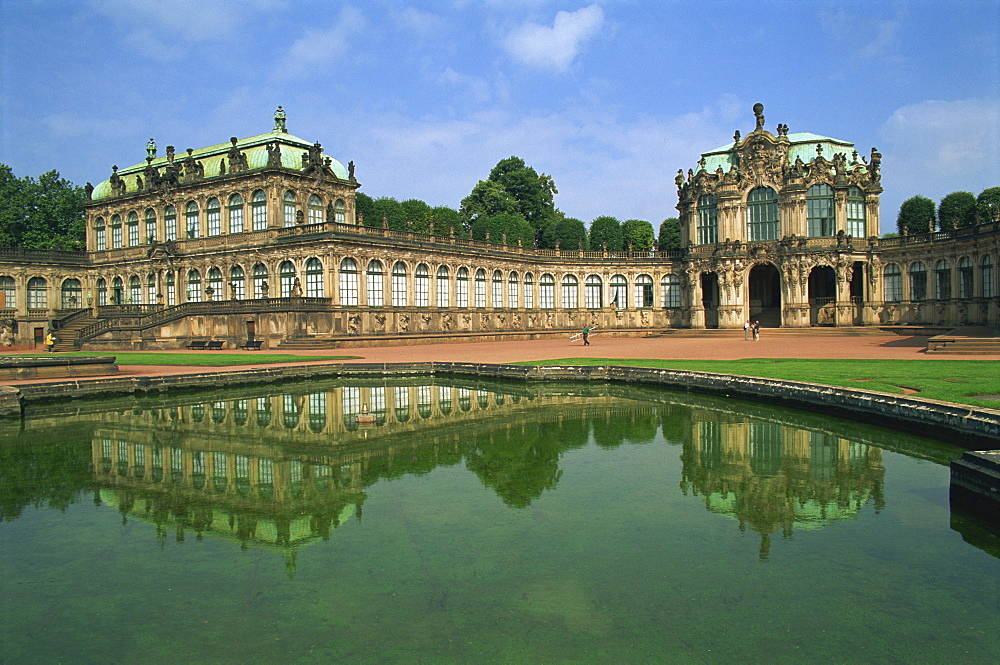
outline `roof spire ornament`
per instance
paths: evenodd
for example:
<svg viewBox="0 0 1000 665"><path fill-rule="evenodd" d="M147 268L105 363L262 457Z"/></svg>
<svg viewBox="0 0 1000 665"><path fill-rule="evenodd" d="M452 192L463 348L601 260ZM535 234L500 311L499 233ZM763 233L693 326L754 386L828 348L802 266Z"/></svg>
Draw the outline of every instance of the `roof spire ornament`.
<svg viewBox="0 0 1000 665"><path fill-rule="evenodd" d="M765 119L764 118L764 108L763 104L758 102L754 104L753 109L754 114L756 119L756 124L755 131L763 131Z"/></svg>
<svg viewBox="0 0 1000 665"><path fill-rule="evenodd" d="M146 147L147 151L147 158L151 159L156 157L157 150L157 146L153 138L150 138L148 143Z"/></svg>
<svg viewBox="0 0 1000 665"><path fill-rule="evenodd" d="M286 115L282 107L280 104L274 114L274 131L283 133L287 133L286 119Z"/></svg>

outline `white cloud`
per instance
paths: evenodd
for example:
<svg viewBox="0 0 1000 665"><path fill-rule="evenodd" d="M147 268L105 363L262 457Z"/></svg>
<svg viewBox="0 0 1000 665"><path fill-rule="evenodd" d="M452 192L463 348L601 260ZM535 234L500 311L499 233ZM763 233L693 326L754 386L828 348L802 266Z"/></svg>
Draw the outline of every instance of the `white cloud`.
<svg viewBox="0 0 1000 665"><path fill-rule="evenodd" d="M275 79L290 79L297 78L310 72L335 64L349 52L351 39L365 27L366 23L360 11L352 7L344 7L328 28L308 28L303 35L293 43L274 71Z"/></svg>
<svg viewBox="0 0 1000 665"><path fill-rule="evenodd" d="M604 12L598 5L591 5L572 12L562 11L558 12L551 27L532 23L525 23L511 31L503 41L504 48L512 58L526 64L561 72L566 71L579 53L585 43L599 32L604 23Z"/></svg>

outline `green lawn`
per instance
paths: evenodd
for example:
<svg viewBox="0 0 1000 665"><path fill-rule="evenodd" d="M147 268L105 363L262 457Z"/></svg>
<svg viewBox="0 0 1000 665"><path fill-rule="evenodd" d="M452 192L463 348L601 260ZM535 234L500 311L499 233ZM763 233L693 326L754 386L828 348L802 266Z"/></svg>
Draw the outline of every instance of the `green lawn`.
<svg viewBox="0 0 1000 665"><path fill-rule="evenodd" d="M1000 408L1000 401L976 399L972 395L1000 395L1000 362L989 360L870 360L780 359L700 360L614 359L579 358L564 359L529 363L535 365L611 365L690 370L799 381L901 394L908 389L917 391L915 395L925 398L992 408Z"/></svg>
<svg viewBox="0 0 1000 665"><path fill-rule="evenodd" d="M223 353L215 353L208 351L202 351L195 353L158 353L124 352L101 353L85 352L72 352L53 354L59 356L115 356L117 364L122 365L220 366L280 363L305 363L319 361L353 359L359 356L313 356L252 352L243 354ZM11 354L21 356L39 356L48 357L48 354Z"/></svg>

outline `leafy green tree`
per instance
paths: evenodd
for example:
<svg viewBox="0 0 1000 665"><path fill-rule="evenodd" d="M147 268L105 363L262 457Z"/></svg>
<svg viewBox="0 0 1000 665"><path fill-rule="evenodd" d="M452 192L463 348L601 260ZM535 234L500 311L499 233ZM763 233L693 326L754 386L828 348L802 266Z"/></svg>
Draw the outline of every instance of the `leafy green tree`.
<svg viewBox="0 0 1000 665"><path fill-rule="evenodd" d="M408 199L400 203L401 208L406 222L412 224L413 231L420 233L427 233L430 227L430 223L432 216L432 210L430 206L422 200L416 199Z"/></svg>
<svg viewBox="0 0 1000 665"><path fill-rule="evenodd" d="M458 211L446 206L437 206L431 209L431 216L435 226L435 233L438 235L448 235L452 226L458 234L463 228L463 222L461 214Z"/></svg>
<svg viewBox="0 0 1000 665"><path fill-rule="evenodd" d="M0 164L0 246L12 247L17 246L34 249L74 251L83 249L85 238L84 212L83 207L86 197L83 189L60 177L57 171L50 171L39 176L37 181L30 177L17 178L8 166Z"/></svg>
<svg viewBox="0 0 1000 665"><path fill-rule="evenodd" d="M897 229L901 235L910 235L930 233L934 229L936 218L936 206L931 199L917 195L903 202L897 217Z"/></svg>
<svg viewBox="0 0 1000 665"><path fill-rule="evenodd" d="M626 248L630 247L634 251L648 251L653 248L656 237L651 223L644 220L631 219L625 221L622 225L623 240Z"/></svg>
<svg viewBox="0 0 1000 665"><path fill-rule="evenodd" d="M616 218L609 216L599 216L592 221L590 227L590 246L595 251L601 251L606 246L608 251L619 252L623 250L623 235L621 222Z"/></svg>
<svg viewBox="0 0 1000 665"><path fill-rule="evenodd" d="M677 218L667 218L660 224L657 245L659 251L671 251L682 249L680 220Z"/></svg>
<svg viewBox="0 0 1000 665"><path fill-rule="evenodd" d="M472 235L475 240L485 241L487 233L489 233L491 243L501 244L506 233L506 242L510 245L516 245L519 237L524 245L530 245L535 232L531 226L521 215L510 213L499 213L491 216L480 216L472 223Z"/></svg>
<svg viewBox="0 0 1000 665"><path fill-rule="evenodd" d="M945 231L974 225L976 221L976 198L971 192L961 191L956 191L945 196L940 202L938 209L938 215L939 229Z"/></svg>
<svg viewBox="0 0 1000 665"><path fill-rule="evenodd" d="M470 194L461 203L460 212L468 225L479 216L490 216L501 213L520 214L535 230L537 240L542 229L553 220L557 211L554 206L554 196L557 192L552 178L545 174L539 174L519 157L513 156L500 161L491 171L487 180L478 182Z"/></svg>
<svg viewBox="0 0 1000 665"><path fill-rule="evenodd" d="M562 250L576 250L580 248L587 249L587 231L582 221L575 218L561 217L546 226L543 232L543 240L542 247L555 249L557 243Z"/></svg>
<svg viewBox="0 0 1000 665"><path fill-rule="evenodd" d="M365 193L361 192L356 192L355 204L356 214L361 220L364 225L373 227L377 226L381 226L381 220L376 218L374 199Z"/></svg>
<svg viewBox="0 0 1000 665"><path fill-rule="evenodd" d="M976 210L978 223L988 223L996 221L1000 221L1000 187L992 187L983 190L977 198Z"/></svg>
<svg viewBox="0 0 1000 665"><path fill-rule="evenodd" d="M395 230L407 230L406 216L402 207L399 201L392 197L383 197L374 198L374 210L378 223L374 226L383 226L383 220L387 221L388 228Z"/></svg>

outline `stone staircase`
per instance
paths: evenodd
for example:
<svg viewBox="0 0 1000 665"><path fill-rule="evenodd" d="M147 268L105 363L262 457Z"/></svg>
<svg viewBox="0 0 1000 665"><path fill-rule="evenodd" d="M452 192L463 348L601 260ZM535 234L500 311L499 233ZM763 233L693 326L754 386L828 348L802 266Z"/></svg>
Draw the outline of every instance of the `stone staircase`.
<svg viewBox="0 0 1000 665"><path fill-rule="evenodd" d="M85 327L92 324L98 320L94 317L89 314L77 317L54 332L56 340L53 350L55 352L62 352L75 351L79 349L78 341L79 335L79 331Z"/></svg>
<svg viewBox="0 0 1000 665"><path fill-rule="evenodd" d="M953 329L947 333L933 336L928 339L927 346L927 353L942 354L983 355L1000 355L1000 337L994 328L982 326L970 326Z"/></svg>

